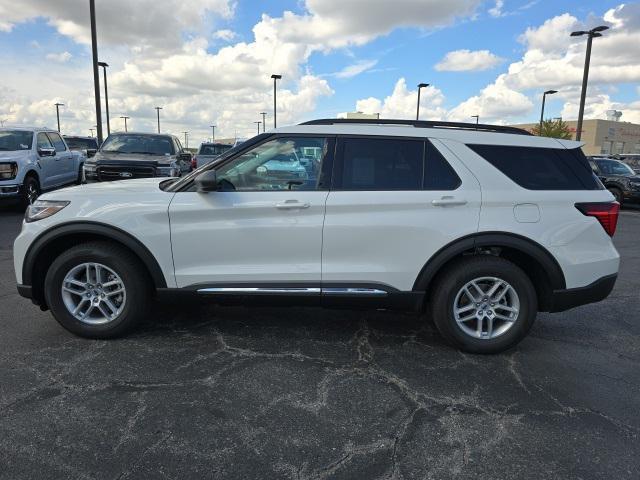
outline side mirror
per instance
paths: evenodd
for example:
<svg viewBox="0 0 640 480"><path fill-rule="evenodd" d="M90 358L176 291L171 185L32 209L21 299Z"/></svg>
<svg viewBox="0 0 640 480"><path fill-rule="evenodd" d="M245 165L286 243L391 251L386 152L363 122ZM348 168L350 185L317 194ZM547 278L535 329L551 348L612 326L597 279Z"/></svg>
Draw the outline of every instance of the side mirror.
<svg viewBox="0 0 640 480"><path fill-rule="evenodd" d="M215 170L207 170L196 177L194 181L198 193L207 193L217 191L219 190L217 175Z"/></svg>
<svg viewBox="0 0 640 480"><path fill-rule="evenodd" d="M190 162L192 158L192 154L190 152L186 151L181 151L177 156L178 160L185 162Z"/></svg>
<svg viewBox="0 0 640 480"><path fill-rule="evenodd" d="M55 148L41 147L42 148L38 148L38 155L42 157L52 156L56 156L56 152Z"/></svg>

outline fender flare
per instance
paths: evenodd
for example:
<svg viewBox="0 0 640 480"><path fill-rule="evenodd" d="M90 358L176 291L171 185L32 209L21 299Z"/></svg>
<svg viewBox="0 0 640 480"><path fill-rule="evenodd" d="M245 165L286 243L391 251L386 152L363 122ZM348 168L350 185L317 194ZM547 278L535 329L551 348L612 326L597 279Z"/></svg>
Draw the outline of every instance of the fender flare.
<svg viewBox="0 0 640 480"><path fill-rule="evenodd" d="M34 272L36 267L36 260L43 250L55 240L68 235L85 234L98 235L122 244L131 250L147 268L156 288L166 288L167 284L163 272L153 254L137 239L130 234L116 227L96 222L84 221L77 221L59 225L44 232L33 241L26 253L22 271L22 284L27 285L32 285Z"/></svg>
<svg viewBox="0 0 640 480"><path fill-rule="evenodd" d="M484 232L470 235L456 240L441 248L436 254L431 257L423 267L414 283L413 291L426 291L432 281L446 263L466 251L472 251L477 248L493 246L498 247L506 247L520 251L537 261L547 274L550 280L552 290L561 290L566 288L566 283L563 271L557 261L549 251L541 245L530 239L513 233L499 232Z"/></svg>

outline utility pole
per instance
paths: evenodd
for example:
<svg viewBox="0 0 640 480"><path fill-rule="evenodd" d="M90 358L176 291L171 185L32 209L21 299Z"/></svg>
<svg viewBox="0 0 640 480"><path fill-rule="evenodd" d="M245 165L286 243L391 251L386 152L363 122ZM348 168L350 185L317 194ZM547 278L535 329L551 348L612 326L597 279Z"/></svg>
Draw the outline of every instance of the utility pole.
<svg viewBox="0 0 640 480"><path fill-rule="evenodd" d="M110 121L109 108L108 99L107 76L106 69L109 65L105 62L98 62L99 66L103 67L104 79L105 101L105 105L107 125L107 134L110 135Z"/></svg>
<svg viewBox="0 0 640 480"><path fill-rule="evenodd" d="M277 75L275 74L270 77L273 79L273 100L274 102L273 111L274 129L277 128L277 80L281 79L283 75Z"/></svg>
<svg viewBox="0 0 640 480"><path fill-rule="evenodd" d="M539 126L539 136L542 136L542 132L544 116L545 104L546 100L546 96L549 95L557 93L557 91L555 90L548 90L543 93L540 121Z"/></svg>
<svg viewBox="0 0 640 480"><path fill-rule="evenodd" d="M266 122L266 118L267 112L260 112L260 115L262 115L262 121L263 129L263 133L265 132Z"/></svg>
<svg viewBox="0 0 640 480"><path fill-rule="evenodd" d="M429 86L429 84L425 83L419 83L417 87L418 87L417 107L416 120L419 120L420 110L420 103L421 89Z"/></svg>
<svg viewBox="0 0 640 480"><path fill-rule="evenodd" d="M127 116L120 116L121 119L124 119L125 132L129 131L127 129L127 120L131 117Z"/></svg>
<svg viewBox="0 0 640 480"><path fill-rule="evenodd" d="M215 142L215 131L216 125L210 125L210 126L212 129L212 143Z"/></svg>
<svg viewBox="0 0 640 480"><path fill-rule="evenodd" d="M155 108L157 112L157 130L159 134L160 132L160 110L164 107L156 106Z"/></svg>
<svg viewBox="0 0 640 480"><path fill-rule="evenodd" d="M61 132L60 123L59 108L60 106L64 106L64 104L60 103L55 103L56 108L57 122L57 126L58 132Z"/></svg>
<svg viewBox="0 0 640 480"><path fill-rule="evenodd" d="M102 144L103 139L102 128L100 93L98 62L97 37L96 30L95 5L95 0L89 0L90 10L91 37L92 43L92 54L95 100L96 114L97 132L98 144Z"/></svg>
<svg viewBox="0 0 640 480"><path fill-rule="evenodd" d="M257 132L259 136L260 132L260 126L262 122L260 121L255 121L257 122L252 122L256 124L257 124L258 130Z"/></svg>
<svg viewBox="0 0 640 480"><path fill-rule="evenodd" d="M185 148L188 148L188 133L187 131L185 131L181 133L184 133L185 143Z"/></svg>

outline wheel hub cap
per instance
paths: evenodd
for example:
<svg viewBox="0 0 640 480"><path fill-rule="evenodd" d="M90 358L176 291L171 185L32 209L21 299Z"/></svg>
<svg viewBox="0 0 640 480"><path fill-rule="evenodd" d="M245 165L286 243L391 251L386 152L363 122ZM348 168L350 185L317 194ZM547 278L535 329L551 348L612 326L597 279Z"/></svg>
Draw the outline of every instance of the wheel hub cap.
<svg viewBox="0 0 640 480"><path fill-rule="evenodd" d="M104 265L97 263L83 263L69 270L62 283L61 294L65 306L71 315L82 322L93 325L104 324L115 320L123 310L126 302L126 291L123 281L117 273Z"/></svg>
<svg viewBox="0 0 640 480"><path fill-rule="evenodd" d="M454 317L458 326L465 334L478 339L491 339L502 335L512 327L518 319L520 307L520 302L516 291L508 282L496 277L479 277L465 284L459 291L455 298L453 309Z"/></svg>

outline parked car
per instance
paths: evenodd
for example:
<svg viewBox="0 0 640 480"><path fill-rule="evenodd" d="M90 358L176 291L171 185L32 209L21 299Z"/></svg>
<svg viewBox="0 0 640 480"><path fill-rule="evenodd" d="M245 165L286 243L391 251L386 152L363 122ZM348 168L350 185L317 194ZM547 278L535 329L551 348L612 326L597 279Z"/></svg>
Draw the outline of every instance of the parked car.
<svg viewBox="0 0 640 480"><path fill-rule="evenodd" d="M85 175L88 180L105 181L135 178L166 177L180 176L191 171L191 153L182 147L180 141L176 136L164 134L136 133L130 132L128 133L113 133L103 142L95 156L85 163Z"/></svg>
<svg viewBox="0 0 640 480"><path fill-rule="evenodd" d="M319 120L262 133L182 179L139 179L107 185L94 184L45 195L29 209L23 229L14 244L14 260L19 293L51 312L63 327L83 337L108 338L124 334L145 316L152 296L171 293L210 297L219 302L242 302L247 306L268 302L426 312L447 341L468 352L496 353L514 346L528 334L538 311L557 312L608 297L618 276L619 256L611 240L616 228L619 205L592 172L578 142L533 136L518 128L443 122ZM300 153L316 151L321 164L317 174L297 179ZM283 165L276 176L261 171L274 160Z"/></svg>
<svg viewBox="0 0 640 480"><path fill-rule="evenodd" d="M64 135L63 138L64 138L68 146L71 150L76 150L83 151L88 159L92 157L96 154L99 147L97 139L93 137L69 136Z"/></svg>
<svg viewBox="0 0 640 480"><path fill-rule="evenodd" d="M31 204L37 199L41 192L82 181L82 166L86 159L84 153L71 151L59 133L50 129L22 127L18 128L6 127L0 129L0 199L3 203L10 202L20 202L25 205Z"/></svg>
<svg viewBox="0 0 640 480"><path fill-rule="evenodd" d="M631 167L636 173L640 173L640 153L630 154L620 154L612 156L611 158L622 161Z"/></svg>
<svg viewBox="0 0 640 480"><path fill-rule="evenodd" d="M198 168L211 162L222 154L228 150L232 148L232 145L219 143L202 143L197 153L193 158L192 163L192 169Z"/></svg>
<svg viewBox="0 0 640 480"><path fill-rule="evenodd" d="M590 159L591 167L605 186L614 196L621 206L626 203L640 203L640 176L630 166L623 162L607 158L595 158Z"/></svg>

